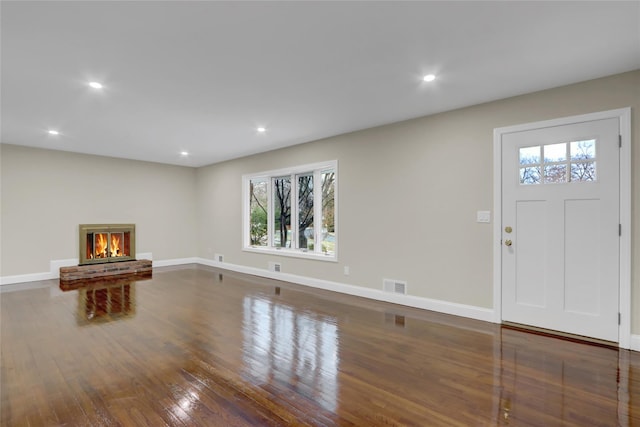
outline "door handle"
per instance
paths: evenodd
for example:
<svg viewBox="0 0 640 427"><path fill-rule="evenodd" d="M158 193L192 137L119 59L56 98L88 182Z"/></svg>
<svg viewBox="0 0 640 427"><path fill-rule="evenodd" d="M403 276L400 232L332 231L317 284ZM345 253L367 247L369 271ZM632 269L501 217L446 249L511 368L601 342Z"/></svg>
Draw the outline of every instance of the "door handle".
<svg viewBox="0 0 640 427"><path fill-rule="evenodd" d="M512 240L505 240L505 242L504 242L507 247L508 247L512 246L512 242L513 244Z"/></svg>

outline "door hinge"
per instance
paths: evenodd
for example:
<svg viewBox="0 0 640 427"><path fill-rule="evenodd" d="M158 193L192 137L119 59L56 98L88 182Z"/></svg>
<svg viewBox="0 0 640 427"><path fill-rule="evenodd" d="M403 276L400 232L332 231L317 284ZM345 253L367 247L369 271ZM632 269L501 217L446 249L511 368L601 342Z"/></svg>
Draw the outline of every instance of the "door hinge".
<svg viewBox="0 0 640 427"><path fill-rule="evenodd" d="M619 135L619 148L623 147L622 146L622 137L623 136Z"/></svg>
<svg viewBox="0 0 640 427"><path fill-rule="evenodd" d="M619 311L618 316L618 325L621 325L621 314Z"/></svg>
<svg viewBox="0 0 640 427"><path fill-rule="evenodd" d="M619 236L623 235L622 234L622 231L621 224L619 224Z"/></svg>

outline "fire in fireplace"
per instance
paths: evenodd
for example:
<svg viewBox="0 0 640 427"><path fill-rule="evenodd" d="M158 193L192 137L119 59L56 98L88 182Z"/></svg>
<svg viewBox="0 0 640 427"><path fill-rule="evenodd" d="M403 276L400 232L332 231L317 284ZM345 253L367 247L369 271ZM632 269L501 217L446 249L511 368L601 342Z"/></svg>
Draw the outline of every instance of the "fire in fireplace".
<svg viewBox="0 0 640 427"><path fill-rule="evenodd" d="M81 224L79 227L79 265L113 262L135 260L135 224Z"/></svg>

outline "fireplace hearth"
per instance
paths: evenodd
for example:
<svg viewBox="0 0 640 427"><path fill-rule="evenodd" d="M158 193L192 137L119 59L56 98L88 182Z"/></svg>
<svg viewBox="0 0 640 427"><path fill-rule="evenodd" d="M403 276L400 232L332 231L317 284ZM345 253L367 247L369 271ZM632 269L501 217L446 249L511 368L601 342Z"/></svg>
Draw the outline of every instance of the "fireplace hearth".
<svg viewBox="0 0 640 427"><path fill-rule="evenodd" d="M118 262L135 260L135 224L81 224L79 227L79 265L85 265Z"/></svg>

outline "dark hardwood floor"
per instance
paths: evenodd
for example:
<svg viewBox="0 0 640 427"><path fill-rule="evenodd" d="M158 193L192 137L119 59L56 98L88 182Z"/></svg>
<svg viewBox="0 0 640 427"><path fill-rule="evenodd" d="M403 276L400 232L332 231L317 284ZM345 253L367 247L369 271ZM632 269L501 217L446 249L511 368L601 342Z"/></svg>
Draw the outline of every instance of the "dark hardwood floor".
<svg viewBox="0 0 640 427"><path fill-rule="evenodd" d="M207 268L193 266L155 271L152 279L134 282L117 280L64 291L53 281L3 287L1 295L1 426L337 426L640 426L640 354L527 333L482 322L388 304Z"/></svg>

